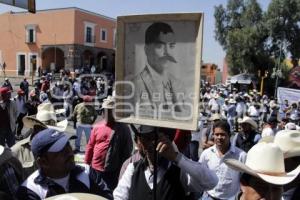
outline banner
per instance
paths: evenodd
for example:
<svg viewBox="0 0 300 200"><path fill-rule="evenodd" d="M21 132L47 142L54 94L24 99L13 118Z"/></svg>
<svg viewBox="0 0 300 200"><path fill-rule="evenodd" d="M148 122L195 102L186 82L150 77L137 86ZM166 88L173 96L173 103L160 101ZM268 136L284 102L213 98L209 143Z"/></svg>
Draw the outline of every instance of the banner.
<svg viewBox="0 0 300 200"><path fill-rule="evenodd" d="M280 106L280 110L282 110L282 105L283 107L284 100L288 100L290 106L292 102L298 102L300 99L300 90L296 89L285 88L283 87L278 87L277 91L277 95L278 103Z"/></svg>

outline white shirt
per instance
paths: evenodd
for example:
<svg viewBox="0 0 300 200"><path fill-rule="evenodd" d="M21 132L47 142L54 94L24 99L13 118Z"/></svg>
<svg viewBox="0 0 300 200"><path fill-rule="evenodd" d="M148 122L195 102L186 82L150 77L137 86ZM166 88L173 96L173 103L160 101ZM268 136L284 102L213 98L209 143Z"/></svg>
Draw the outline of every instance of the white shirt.
<svg viewBox="0 0 300 200"><path fill-rule="evenodd" d="M211 108L212 111L218 111L219 110L219 106L217 102L213 97L212 100L211 98L208 104Z"/></svg>
<svg viewBox="0 0 300 200"><path fill-rule="evenodd" d="M219 181L216 187L206 192L213 197L226 200L234 198L239 191L240 187L240 172L239 172L228 167L224 162L225 159L235 159L245 163L246 157L246 153L242 150L232 145L230 147L229 151L222 157L219 156L216 145L215 145L203 151L200 157L199 162L204 163L208 166L210 170L214 171L218 177Z"/></svg>
<svg viewBox="0 0 300 200"><path fill-rule="evenodd" d="M259 112L253 105L249 107L248 112L251 118L252 117L258 117L259 116Z"/></svg>
<svg viewBox="0 0 300 200"><path fill-rule="evenodd" d="M275 136L275 134L272 128L268 127L267 127L263 129L262 132L261 136L263 137L270 136Z"/></svg>
<svg viewBox="0 0 300 200"><path fill-rule="evenodd" d="M246 111L246 106L244 102L238 102L236 108L236 112L239 114L244 114Z"/></svg>
<svg viewBox="0 0 300 200"><path fill-rule="evenodd" d="M186 192L190 191L193 192L199 192L203 190L208 190L212 188L217 184L218 180L217 176L212 172L208 168L205 164L199 162L195 162L187 158L179 152L176 161L177 159L177 166L181 169L181 173L180 178L182 185ZM127 200L129 197L129 191L131 186L131 182L134 171L134 166L131 162L126 169L116 188L113 193L114 200ZM149 178L151 174L149 168L147 168L144 173L148 184L151 189L153 188L153 181ZM166 170L162 170L162 168L158 168L157 181L159 182L163 176L166 172Z"/></svg>

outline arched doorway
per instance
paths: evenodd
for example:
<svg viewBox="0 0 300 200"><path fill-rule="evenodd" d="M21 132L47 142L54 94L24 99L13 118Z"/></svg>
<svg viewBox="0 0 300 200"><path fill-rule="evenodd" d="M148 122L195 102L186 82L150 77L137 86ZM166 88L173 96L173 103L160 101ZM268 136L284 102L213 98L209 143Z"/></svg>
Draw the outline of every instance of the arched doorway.
<svg viewBox="0 0 300 200"><path fill-rule="evenodd" d="M46 49L45 49L42 54L42 69L47 71L48 72L52 72L57 73L62 69L64 69L64 64L65 66L64 59L64 52L59 48L51 47Z"/></svg>
<svg viewBox="0 0 300 200"><path fill-rule="evenodd" d="M85 50L82 55L82 66L87 67L91 68L90 67L94 64L94 56L92 52L88 50Z"/></svg>
<svg viewBox="0 0 300 200"><path fill-rule="evenodd" d="M97 73L99 73L103 71L107 71L108 68L107 63L107 55L103 52L99 52L101 53L98 53L97 57L96 72Z"/></svg>

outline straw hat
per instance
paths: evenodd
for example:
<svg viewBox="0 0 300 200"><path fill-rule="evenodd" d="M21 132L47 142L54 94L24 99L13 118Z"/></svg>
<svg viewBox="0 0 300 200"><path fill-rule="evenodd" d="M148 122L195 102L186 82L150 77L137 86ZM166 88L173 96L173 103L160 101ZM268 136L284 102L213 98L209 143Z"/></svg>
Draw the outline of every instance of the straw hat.
<svg viewBox="0 0 300 200"><path fill-rule="evenodd" d="M36 115L28 116L24 117L23 120L24 125L28 128L32 128L36 125L42 126L42 127L54 129L60 131L64 131L67 127L68 123L67 119L61 120L63 121L58 122L56 116L57 114L61 114L65 112L65 109L61 109L55 110L52 104L50 103L43 103L38 106L38 111ZM46 125L45 121L46 122L50 120L53 120L55 123L55 125Z"/></svg>
<svg viewBox="0 0 300 200"><path fill-rule="evenodd" d="M102 108L109 109L113 109L115 105L115 101L114 97L110 96L107 97L107 98L103 100L102 107Z"/></svg>
<svg viewBox="0 0 300 200"><path fill-rule="evenodd" d="M300 156L300 131L298 130L282 130L278 132L277 132L275 137L274 138L274 143L278 145L284 153L285 158Z"/></svg>
<svg viewBox="0 0 300 200"><path fill-rule="evenodd" d="M257 129L258 126L256 122L251 118L247 116L246 116L242 119L237 121L241 124L246 123L250 124L253 128L253 129Z"/></svg>
<svg viewBox="0 0 300 200"><path fill-rule="evenodd" d="M299 175L300 171L300 165L292 171L287 173L285 171L283 151L275 144L262 142L255 145L248 151L246 160L245 164L237 160L233 159L228 159L224 161L227 165L235 170L243 172L259 178L269 183L277 185L284 185L292 181Z"/></svg>
<svg viewBox="0 0 300 200"><path fill-rule="evenodd" d="M296 121L299 120L299 116L298 113L292 113L290 116L290 120Z"/></svg>
<svg viewBox="0 0 300 200"><path fill-rule="evenodd" d="M285 125L285 130L297 130L297 127L295 123L290 122Z"/></svg>
<svg viewBox="0 0 300 200"><path fill-rule="evenodd" d="M97 195L86 193L69 193L67 194L63 194L50 197L45 199L46 200L108 200L105 198Z"/></svg>
<svg viewBox="0 0 300 200"><path fill-rule="evenodd" d="M235 104L236 103L235 99L231 98L229 100L229 104Z"/></svg>
<svg viewBox="0 0 300 200"><path fill-rule="evenodd" d="M218 99L219 97L219 95L215 93L212 97L215 99Z"/></svg>
<svg viewBox="0 0 300 200"><path fill-rule="evenodd" d="M209 121L221 120L219 119L221 119L221 115L217 113L213 114L209 119Z"/></svg>

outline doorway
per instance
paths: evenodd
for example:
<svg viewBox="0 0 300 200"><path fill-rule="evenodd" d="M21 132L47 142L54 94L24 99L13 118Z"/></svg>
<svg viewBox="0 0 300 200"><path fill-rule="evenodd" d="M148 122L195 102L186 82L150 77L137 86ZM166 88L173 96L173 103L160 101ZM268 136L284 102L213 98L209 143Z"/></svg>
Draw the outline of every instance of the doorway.
<svg viewBox="0 0 300 200"><path fill-rule="evenodd" d="M37 54L30 54L29 57L29 67L30 65L29 72L30 72L29 75L31 75L31 76L36 74L37 68Z"/></svg>
<svg viewBox="0 0 300 200"><path fill-rule="evenodd" d="M17 58L19 59L17 61L18 67L17 66L18 71L18 75L24 76L25 74L25 69L26 65L25 54L19 54Z"/></svg>

